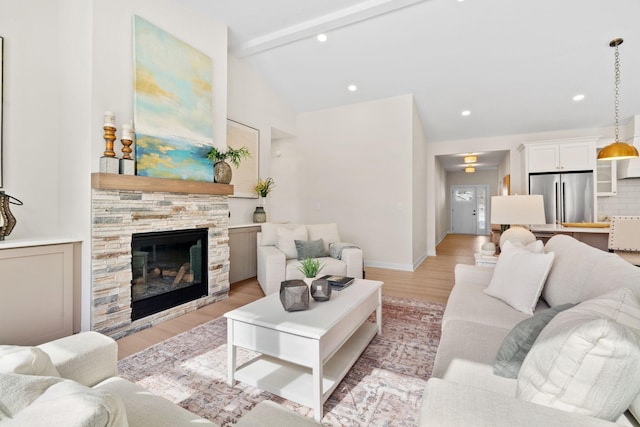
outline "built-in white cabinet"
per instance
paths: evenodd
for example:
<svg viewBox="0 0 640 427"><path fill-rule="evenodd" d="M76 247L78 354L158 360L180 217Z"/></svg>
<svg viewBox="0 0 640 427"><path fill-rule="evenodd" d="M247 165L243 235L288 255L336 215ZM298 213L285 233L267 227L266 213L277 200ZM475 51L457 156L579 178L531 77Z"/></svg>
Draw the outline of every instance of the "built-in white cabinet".
<svg viewBox="0 0 640 427"><path fill-rule="evenodd" d="M617 193L617 160L611 161L597 161L597 176L596 189L598 197L615 196Z"/></svg>
<svg viewBox="0 0 640 427"><path fill-rule="evenodd" d="M79 276L79 265L75 263L76 249L77 242L58 242L50 243L24 243L0 242L0 344L29 345L36 345L78 332L79 328L79 289L74 285Z"/></svg>
<svg viewBox="0 0 640 427"><path fill-rule="evenodd" d="M230 252L229 257L230 262L229 273L229 282L234 283L257 276L257 234L261 229L261 225L248 225L246 226L230 226L229 231L229 248Z"/></svg>
<svg viewBox="0 0 640 427"><path fill-rule="evenodd" d="M595 169L596 153L595 139L575 141L577 140L556 141L524 144L527 161L527 169L529 173L548 172L561 172L591 170Z"/></svg>

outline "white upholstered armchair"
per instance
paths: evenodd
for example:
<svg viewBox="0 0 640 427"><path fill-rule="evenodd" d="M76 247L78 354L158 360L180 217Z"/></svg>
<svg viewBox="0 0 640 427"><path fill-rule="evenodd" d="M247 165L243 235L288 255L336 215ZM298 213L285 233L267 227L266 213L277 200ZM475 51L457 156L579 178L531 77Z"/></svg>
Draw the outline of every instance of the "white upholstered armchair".
<svg viewBox="0 0 640 427"><path fill-rule="evenodd" d="M279 291L281 282L285 280L301 279L305 276L298 270L300 264L299 260L309 257L318 259L325 265L320 274L340 275L358 278L363 278L363 259L362 250L355 245L341 241L336 223L307 225L263 223L262 229L257 238L257 279L266 296Z"/></svg>

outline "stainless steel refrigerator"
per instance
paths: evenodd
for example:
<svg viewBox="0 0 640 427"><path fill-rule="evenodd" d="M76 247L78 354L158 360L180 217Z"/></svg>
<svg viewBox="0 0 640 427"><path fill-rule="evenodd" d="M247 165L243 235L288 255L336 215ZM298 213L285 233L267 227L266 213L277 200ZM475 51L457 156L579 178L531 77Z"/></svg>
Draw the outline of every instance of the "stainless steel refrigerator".
<svg viewBox="0 0 640 427"><path fill-rule="evenodd" d="M551 224L567 222L575 223L582 222L594 222L594 189L593 172L585 172L559 173L538 173L529 175L529 194L543 194L546 223Z"/></svg>

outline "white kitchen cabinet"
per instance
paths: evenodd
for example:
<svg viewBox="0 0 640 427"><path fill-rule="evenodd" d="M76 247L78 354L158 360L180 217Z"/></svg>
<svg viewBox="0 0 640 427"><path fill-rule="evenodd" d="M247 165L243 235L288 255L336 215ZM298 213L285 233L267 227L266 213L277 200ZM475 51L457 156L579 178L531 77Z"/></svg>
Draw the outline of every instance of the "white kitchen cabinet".
<svg viewBox="0 0 640 427"><path fill-rule="evenodd" d="M525 156L527 157L528 173L549 172L559 172L595 170L596 154L595 139L589 139L578 141L573 140L536 143L529 143L525 144Z"/></svg>
<svg viewBox="0 0 640 427"><path fill-rule="evenodd" d="M598 197L615 196L617 193L617 163L616 159L611 161L597 161L597 176L596 189Z"/></svg>

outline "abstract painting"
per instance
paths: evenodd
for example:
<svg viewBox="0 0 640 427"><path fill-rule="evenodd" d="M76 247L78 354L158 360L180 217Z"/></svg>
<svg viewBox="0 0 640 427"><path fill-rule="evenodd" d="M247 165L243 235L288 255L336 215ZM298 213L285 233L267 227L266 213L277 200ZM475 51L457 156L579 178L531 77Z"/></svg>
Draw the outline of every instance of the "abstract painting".
<svg viewBox="0 0 640 427"><path fill-rule="evenodd" d="M134 16L134 113L136 144L136 173L143 176L213 182L213 166L205 157L213 144L212 87L212 61L210 57L140 17Z"/></svg>
<svg viewBox="0 0 640 427"><path fill-rule="evenodd" d="M231 185L234 185L234 197L243 198L258 198L258 194L253 190L258 180L259 150L259 130L229 119L227 121L227 146L236 149L247 147L252 157L243 159L237 169L233 165Z"/></svg>

